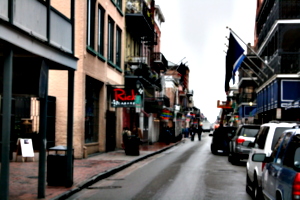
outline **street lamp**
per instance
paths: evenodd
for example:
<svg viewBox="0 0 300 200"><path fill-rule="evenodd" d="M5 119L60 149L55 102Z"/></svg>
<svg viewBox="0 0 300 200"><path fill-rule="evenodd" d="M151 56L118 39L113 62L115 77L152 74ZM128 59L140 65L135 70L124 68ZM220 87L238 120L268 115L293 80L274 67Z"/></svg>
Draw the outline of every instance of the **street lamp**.
<svg viewBox="0 0 300 200"><path fill-rule="evenodd" d="M252 106L253 104L253 102L249 102L249 105Z"/></svg>

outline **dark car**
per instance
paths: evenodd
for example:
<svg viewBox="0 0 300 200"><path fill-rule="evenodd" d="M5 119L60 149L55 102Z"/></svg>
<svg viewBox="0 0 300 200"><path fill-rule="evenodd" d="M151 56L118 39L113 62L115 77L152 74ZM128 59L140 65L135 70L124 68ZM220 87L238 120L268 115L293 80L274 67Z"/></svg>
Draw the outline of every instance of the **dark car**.
<svg viewBox="0 0 300 200"><path fill-rule="evenodd" d="M262 174L262 192L265 199L300 199L300 129L299 128L295 129L291 129L284 131L280 138L278 139L274 149L270 157L265 153L256 153L251 157L253 162L263 162L267 163L264 168Z"/></svg>
<svg viewBox="0 0 300 200"><path fill-rule="evenodd" d="M237 127L229 126L220 126L213 132L214 133L209 135L212 136L211 148L211 152L214 154L222 153L224 154L228 154L229 150L229 144L230 140L234 137L237 129Z"/></svg>
<svg viewBox="0 0 300 200"><path fill-rule="evenodd" d="M244 125L239 125L238 130L237 128L236 134L232 139L229 144L229 148L228 161L232 163L233 164L237 164L242 160L248 159L251 148L246 145L248 141L250 142L254 142L256 136L260 128L260 125L252 124L242 124Z"/></svg>

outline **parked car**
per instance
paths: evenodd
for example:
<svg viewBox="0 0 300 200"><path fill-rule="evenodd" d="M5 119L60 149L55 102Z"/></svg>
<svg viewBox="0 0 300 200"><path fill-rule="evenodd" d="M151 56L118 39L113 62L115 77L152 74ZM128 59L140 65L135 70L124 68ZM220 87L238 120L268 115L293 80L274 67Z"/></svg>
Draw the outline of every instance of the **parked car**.
<svg viewBox="0 0 300 200"><path fill-rule="evenodd" d="M228 161L232 163L233 164L237 164L242 160L248 159L251 148L244 144L248 144L244 142L248 141L253 142L254 142L256 136L260 128L260 125L254 124L246 124L242 125L239 125L239 126L234 137L233 137L229 143L229 148Z"/></svg>
<svg viewBox="0 0 300 200"><path fill-rule="evenodd" d="M275 122L272 122L261 125L260 129L253 144L249 146L254 147L250 151L246 166L246 191L255 199L261 199L261 183L262 171L266 163L264 162L256 162L252 161L252 157L254 153L263 153L267 155L265 156L270 156L275 147L275 143L285 130L290 129L297 125L296 123Z"/></svg>
<svg viewBox="0 0 300 200"><path fill-rule="evenodd" d="M220 125L212 134L209 134L209 136L212 136L211 147L211 152L214 154L222 153L224 154L228 154L229 150L229 142L235 134L237 129L237 127L229 126L224 126Z"/></svg>
<svg viewBox="0 0 300 200"><path fill-rule="evenodd" d="M258 162L265 162L267 163L262 173L262 188L263 196L267 199L281 200L286 199L291 199L293 200L300 199L300 129L289 129L284 132L278 140L272 153L270 157L263 153L257 153L253 154L252 160Z"/></svg>

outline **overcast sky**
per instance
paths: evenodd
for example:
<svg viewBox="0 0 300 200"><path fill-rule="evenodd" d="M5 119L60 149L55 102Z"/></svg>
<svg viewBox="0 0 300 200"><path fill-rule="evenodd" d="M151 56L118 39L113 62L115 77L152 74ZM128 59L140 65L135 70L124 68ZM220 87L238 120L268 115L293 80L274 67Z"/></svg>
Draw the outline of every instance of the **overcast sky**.
<svg viewBox="0 0 300 200"><path fill-rule="evenodd" d="M189 85L190 89L194 90L194 105L201 110L210 122L214 122L220 111L217 107L217 100L226 101L226 95L224 90L225 76L225 59L227 48L224 44L229 42L225 37L229 37L229 31L226 27L230 27L244 42L253 44L254 38L254 30L256 6L256 0L155 0L156 5L159 5L165 18L165 22L162 25L161 29L162 33L161 40L161 51L168 60L174 63L180 63L181 59L185 58L182 62L187 64L190 70L190 80ZM239 40L242 47L246 50L246 46Z"/></svg>

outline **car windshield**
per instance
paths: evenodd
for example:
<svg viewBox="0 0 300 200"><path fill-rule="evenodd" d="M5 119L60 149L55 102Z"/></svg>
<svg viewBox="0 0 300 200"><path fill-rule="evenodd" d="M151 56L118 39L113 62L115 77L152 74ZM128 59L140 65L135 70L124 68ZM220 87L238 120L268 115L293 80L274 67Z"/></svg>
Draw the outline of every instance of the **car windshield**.
<svg viewBox="0 0 300 200"><path fill-rule="evenodd" d="M243 128L241 131L240 137L241 136L248 137L255 137L257 134L259 130L259 128L250 128L246 127L248 128Z"/></svg>

